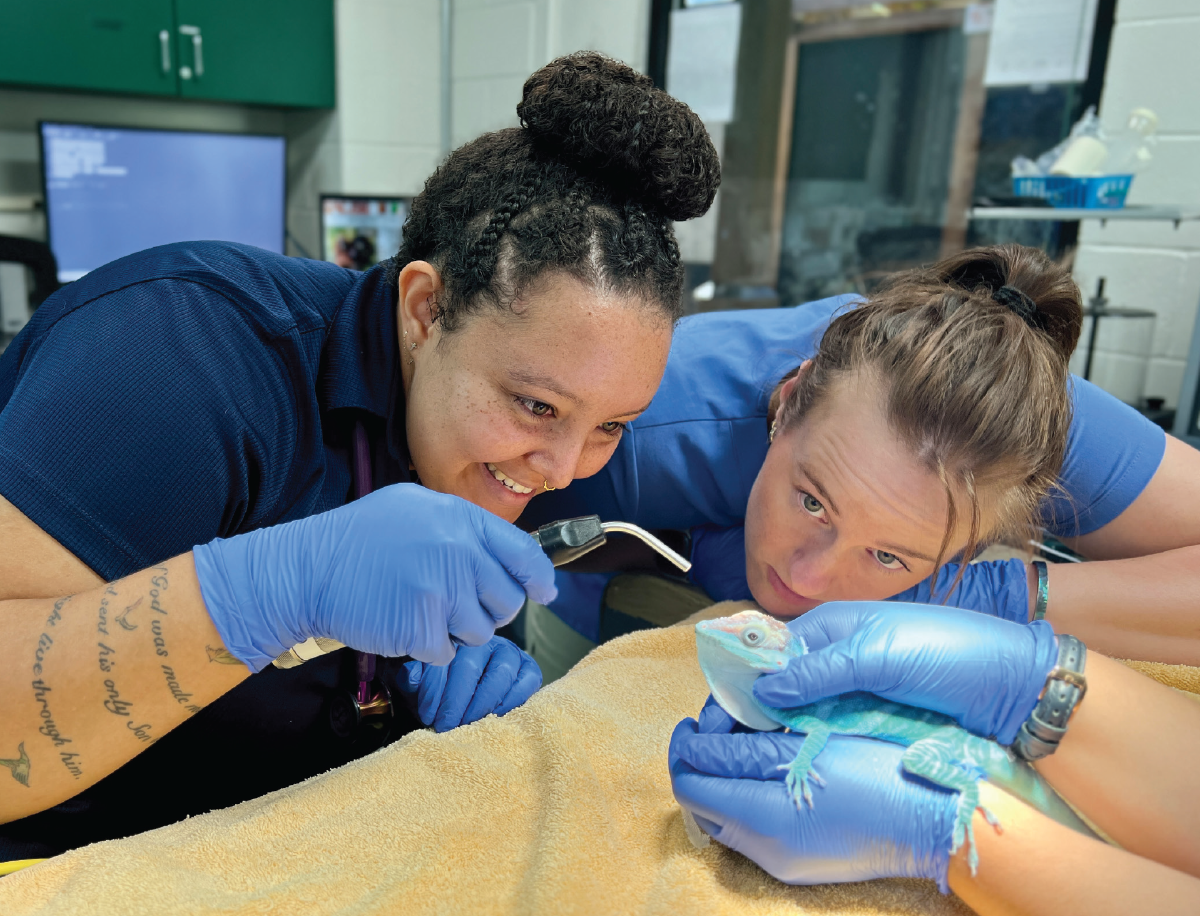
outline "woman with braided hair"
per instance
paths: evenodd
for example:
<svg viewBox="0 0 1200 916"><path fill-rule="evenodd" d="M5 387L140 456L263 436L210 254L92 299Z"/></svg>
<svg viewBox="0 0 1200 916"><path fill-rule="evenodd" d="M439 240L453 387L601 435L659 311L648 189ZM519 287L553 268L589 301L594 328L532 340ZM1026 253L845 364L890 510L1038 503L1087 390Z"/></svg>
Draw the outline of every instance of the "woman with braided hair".
<svg viewBox="0 0 1200 916"><path fill-rule="evenodd" d="M521 126L484 135L449 155L413 201L399 254L365 274L218 241L174 244L132 255L99 269L48 299L0 360L0 601L6 620L0 758L18 761L0 799L0 860L23 859L141 830L297 781L372 749L334 736L323 705L345 666L381 657L375 682L362 667L364 710L390 690L404 694L422 722L442 730L518 706L541 684L536 663L493 630L511 620L527 598L551 599L554 571L533 540L512 525L533 498L599 471L659 386L680 308L683 272L670 223L704 214L720 183L717 155L698 117L633 70L596 53L580 53L554 61L529 77L518 110ZM282 653L313 638L340 641L363 656L336 653L287 671L269 666Z"/></svg>

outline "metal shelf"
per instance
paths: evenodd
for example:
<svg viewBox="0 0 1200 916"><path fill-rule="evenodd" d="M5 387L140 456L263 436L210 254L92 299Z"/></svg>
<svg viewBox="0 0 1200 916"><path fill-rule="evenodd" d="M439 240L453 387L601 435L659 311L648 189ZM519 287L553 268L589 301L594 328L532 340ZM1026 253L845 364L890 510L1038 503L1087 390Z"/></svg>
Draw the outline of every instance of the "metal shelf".
<svg viewBox="0 0 1200 916"><path fill-rule="evenodd" d="M1110 210L1100 209L1036 207L975 207L970 210L970 219L976 219L1061 221L1100 220L1102 225L1110 220L1164 220L1174 222L1177 229L1181 222L1200 219L1200 207L1186 207L1167 205L1133 206Z"/></svg>

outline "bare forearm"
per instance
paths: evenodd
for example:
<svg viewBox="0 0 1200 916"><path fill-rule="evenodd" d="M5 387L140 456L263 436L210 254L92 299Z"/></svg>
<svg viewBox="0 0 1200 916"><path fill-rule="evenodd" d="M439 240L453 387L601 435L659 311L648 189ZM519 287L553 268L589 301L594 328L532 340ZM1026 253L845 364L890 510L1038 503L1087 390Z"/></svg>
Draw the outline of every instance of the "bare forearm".
<svg viewBox="0 0 1200 916"><path fill-rule="evenodd" d="M1200 665L1200 563L1200 547L1185 547L1143 557L1076 564L1051 564L1048 569L1050 598L1046 617L1058 632L1072 633L1094 650L1115 657L1194 665ZM1036 595L1036 578L1031 576L1031 604Z"/></svg>
<svg viewBox="0 0 1200 916"><path fill-rule="evenodd" d="M7 623L0 687L6 699L0 718L0 763L10 771L12 782L0 774L0 820L6 822L55 805L103 778L246 677L250 672L225 651L203 603L190 554L69 598L0 601L0 611Z"/></svg>
<svg viewBox="0 0 1200 916"><path fill-rule="evenodd" d="M1057 916L1102 916L1106 914L1151 913L1167 915L1195 913L1200 894L1200 879L1079 834L1055 822L989 784L980 783L980 802L999 818L1003 832L993 829L977 811L973 825L981 863L974 877L967 866L965 845L950 862L949 885L962 900L983 916L1018 914Z"/></svg>
<svg viewBox="0 0 1200 916"><path fill-rule="evenodd" d="M1066 735L1056 753L1036 763L1037 769L1066 798L1125 849L1200 878L1200 786L1194 777L1195 763L1200 757L1200 704L1110 659L1089 651L1086 669L1088 691L1072 718Z"/></svg>

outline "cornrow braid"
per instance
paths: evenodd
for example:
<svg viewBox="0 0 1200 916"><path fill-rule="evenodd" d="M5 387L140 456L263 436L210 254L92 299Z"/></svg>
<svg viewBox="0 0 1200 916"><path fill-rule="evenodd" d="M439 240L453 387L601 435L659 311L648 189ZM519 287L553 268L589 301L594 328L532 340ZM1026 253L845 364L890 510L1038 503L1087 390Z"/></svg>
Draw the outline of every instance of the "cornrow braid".
<svg viewBox="0 0 1200 916"><path fill-rule="evenodd" d="M659 252L647 251L650 247L647 243L649 233L646 210L637 201L629 200L624 204L624 231L622 237L622 259L620 267L623 272L634 274L643 270L648 260Z"/></svg>
<svg viewBox="0 0 1200 916"><path fill-rule="evenodd" d="M669 268L674 272L682 272L682 257L671 222L663 218L658 218L653 221L663 251ZM663 295L669 294L667 290L662 290Z"/></svg>
<svg viewBox="0 0 1200 916"><path fill-rule="evenodd" d="M567 220L567 226L568 230L580 227L584 224L589 198L580 187L575 186L568 191L564 198Z"/></svg>
<svg viewBox="0 0 1200 916"><path fill-rule="evenodd" d="M525 178L517 188L496 207L477 240L469 249L468 258L471 270L460 282L457 292L460 296L471 297L488 288L495 272L499 256L500 242L515 217L524 210L536 196L541 181L540 176L535 174Z"/></svg>

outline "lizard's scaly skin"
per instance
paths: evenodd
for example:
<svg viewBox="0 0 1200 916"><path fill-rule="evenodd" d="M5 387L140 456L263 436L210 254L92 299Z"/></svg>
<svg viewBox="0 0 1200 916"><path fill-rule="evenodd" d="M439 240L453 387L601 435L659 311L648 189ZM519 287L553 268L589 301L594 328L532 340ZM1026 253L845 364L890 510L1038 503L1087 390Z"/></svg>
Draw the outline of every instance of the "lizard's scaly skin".
<svg viewBox="0 0 1200 916"><path fill-rule="evenodd" d="M783 726L806 736L795 759L787 766L786 784L798 807L815 804L810 783L823 784L813 765L832 734L860 736L884 740L907 748L901 762L906 771L959 793L951 854L969 842L968 861L973 875L978 865L972 822L974 810L979 807L978 780L984 777L1053 819L1088 836L1096 836L1033 768L994 742L967 732L945 715L885 700L867 692L848 693L796 708L772 708L759 702L750 688L760 674L784 670L790 659L807 653L807 646L780 621L756 611L745 611L733 616L696 624L699 663L714 696L730 715L751 728L769 731ZM989 811L980 808L990 825L1000 826Z"/></svg>

